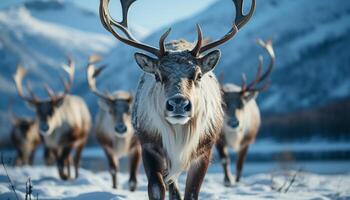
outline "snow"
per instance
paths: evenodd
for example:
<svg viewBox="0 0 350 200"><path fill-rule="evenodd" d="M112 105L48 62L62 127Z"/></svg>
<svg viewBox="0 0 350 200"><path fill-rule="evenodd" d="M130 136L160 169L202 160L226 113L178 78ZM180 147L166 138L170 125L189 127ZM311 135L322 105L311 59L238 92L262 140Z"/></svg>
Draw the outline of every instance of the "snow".
<svg viewBox="0 0 350 200"><path fill-rule="evenodd" d="M344 51L350 43L349 36L350 27L348 22L350 18L349 1L334 0L331 4L328 0L309 1L267 0L265 1L257 1L256 11L251 21L238 32L233 40L219 47L222 52L222 57L216 69L218 73L225 72L224 82L240 83L241 72L246 73L249 81L255 75L258 55L264 52L253 42L258 38L267 39L272 37L276 55L276 64L271 77L271 87L257 98L263 112L289 112L308 107L323 105L336 99L350 96L349 83L349 51ZM202 26L204 37L215 39L220 37L228 31L231 25L234 14L231 0L217 1L206 10L196 15L172 24L172 30L166 41L184 38L190 41L196 41L195 26L197 22ZM125 45L118 45L107 58L105 62L109 64L110 68L105 74L114 73L117 77L107 77L101 87L113 86L118 88L127 89L135 88L140 71L133 58L133 53L137 50ZM153 33L145 39L145 43L156 46L161 35L168 26ZM338 85L340 89L334 89L334 85ZM280 106L275 106L277 101Z"/></svg>
<svg viewBox="0 0 350 200"><path fill-rule="evenodd" d="M242 182L229 188L223 186L223 175L220 173L208 173L201 188L200 199L220 200L239 199L344 199L350 199L350 174L324 175L304 172L290 171L277 171L267 173L262 173L248 176L242 178ZM132 193L128 191L128 175L124 173L119 173L119 189L115 190L111 188L110 174L107 172L101 172L95 173L89 170L81 169L79 178L65 182L58 179L56 168L52 167L37 166L33 167L13 168L7 168L9 175L14 183L18 195L24 200L25 190L25 183L30 176L33 184L33 195L39 194L39 199L73 199L77 200L102 199L124 200L147 199L147 181L145 175L141 174L138 178L139 182L137 191ZM14 195L9 186L3 168L0 169L0 199L14 199ZM179 177L179 183L180 191L184 191L185 175ZM290 189L286 188L291 184ZM294 181L290 181L295 177Z"/></svg>
<svg viewBox="0 0 350 200"><path fill-rule="evenodd" d="M6 113L9 100L14 99L14 112L23 115L33 114L27 110L23 101L19 99L12 79L17 64L21 62L28 70L28 79L32 84L34 91L40 96L46 96L42 87L43 82L47 83L55 90L61 90L62 86L57 73L60 72L60 67L66 60L67 55L72 56L76 62L76 73L72 93L82 96L87 100L88 104L95 103L95 96L91 94L86 84L85 69L87 58L93 53L103 56L108 54L117 44L117 40L109 33L104 29L97 14L78 7L70 1L54 0L35 0L23 2L15 2L9 7L0 10L0 67L1 71L0 78L0 95L6 96L0 103L0 115L1 125L8 122ZM132 32L140 38L147 36L148 32L145 28L138 26L132 26ZM0 135L7 135L9 126L0 126Z"/></svg>
<svg viewBox="0 0 350 200"><path fill-rule="evenodd" d="M25 115L30 113L25 108L25 104L18 98L12 78L18 63L22 64L29 70L28 75L35 91L40 97L43 93L42 84L44 81L57 90L62 88L57 72L63 73L60 69L62 63L66 62L66 56L69 55L75 59L77 67L76 74L85 74L85 64L88 56L93 53L97 53L103 55L110 51L111 48L115 46L115 40L108 34L104 34L93 31L90 32L79 26L74 27L41 19L36 16L37 11L33 11L24 6L19 6L6 9L0 11L0 67L1 71L0 80L0 95L5 96L0 103L0 116L1 124L5 124L8 120L6 115L9 99L15 99L14 106L16 109L15 113L19 111ZM84 76L76 75L73 89L77 88L84 93L88 91L87 87L80 87L86 85ZM69 13L81 14L80 9L69 4L69 10L61 14L70 17ZM1 127L1 135L8 133L8 123ZM93 15L88 18L93 19L97 23L99 19L97 15ZM74 17L78 20L84 16ZM42 12L42 18L46 15ZM56 12L52 9L51 12ZM70 22L75 21L71 19ZM50 15L50 13L45 14Z"/></svg>

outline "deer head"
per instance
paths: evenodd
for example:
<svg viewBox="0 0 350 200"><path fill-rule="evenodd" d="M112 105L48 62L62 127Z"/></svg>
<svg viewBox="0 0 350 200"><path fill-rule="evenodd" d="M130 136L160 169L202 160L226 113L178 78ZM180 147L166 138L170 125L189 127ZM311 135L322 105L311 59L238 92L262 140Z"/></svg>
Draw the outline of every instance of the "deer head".
<svg viewBox="0 0 350 200"><path fill-rule="evenodd" d="M8 117L10 120L12 126L12 130L13 132L18 134L19 135L23 137L21 138L26 138L29 130L34 125L35 121L32 119L28 117L17 117L13 111L13 99L11 99L8 106Z"/></svg>
<svg viewBox="0 0 350 200"><path fill-rule="evenodd" d="M22 83L23 79L27 72L25 68L18 64L15 75L13 76L19 96L29 104L29 106L35 109L37 116L39 120L39 129L41 134L51 133L49 123L48 123L53 116L55 112L55 110L59 108L63 103L66 96L69 92L73 81L74 73L74 61L69 57L68 64L63 67L66 72L68 73L69 77L69 83L61 77L61 79L64 85L65 90L57 95L46 83L44 86L50 98L44 99L39 99L34 93L31 88L29 83L26 84L28 93L30 95L25 95L23 90Z"/></svg>
<svg viewBox="0 0 350 200"><path fill-rule="evenodd" d="M233 128L237 128L240 124L243 112L246 104L253 100L257 97L258 93L267 89L270 83L271 82L265 80L269 77L272 71L275 60L275 56L271 40L268 40L266 43L261 40L258 40L257 43L264 48L267 52L270 58L270 62L266 72L262 75L263 61L263 57L259 55L259 63L257 73L255 78L252 82L247 85L246 81L246 77L243 73L242 78L242 84L240 88L233 85L225 85L222 87L224 104L225 110L228 117L227 122L229 126ZM261 85L261 84L261 83L265 81L266 82Z"/></svg>
<svg viewBox="0 0 350 200"><path fill-rule="evenodd" d="M100 18L103 26L119 40L128 45L154 55L154 58L143 53L135 53L135 60L139 67L146 73L153 75L156 87L160 91L159 98L162 99L160 103L164 110L163 114L169 123L174 124L186 124L191 118L196 108L196 101L194 98L195 94L201 95L200 91L207 80L213 78L210 73L214 68L218 62L220 57L220 51L215 48L231 39L237 32L241 28L247 23L252 16L255 9L255 0L252 0L252 4L249 13L244 16L242 12L243 0L233 0L236 8L236 17L231 29L220 39L206 43L204 42L201 29L198 24L196 28L197 32L197 41L193 48L192 43L184 42L173 49L169 46L177 44L165 45L165 40L169 34L171 29L168 29L161 37L159 41L159 48L153 47L143 43L135 39L128 29L128 21L127 19L129 8L136 0L121 0L123 19L119 22L112 19L108 11L109 0L100 0ZM208 53L203 53L213 50Z"/></svg>
<svg viewBox="0 0 350 200"><path fill-rule="evenodd" d="M98 90L96 86L96 80L97 76L101 73L105 66L103 66L96 68L94 64L100 60L100 58L94 55L90 57L87 69L88 84L90 89L96 96L100 97L99 106L112 117L114 124L113 124L116 136L120 137L124 137L126 132L128 131L128 126L125 121L130 121L130 109L132 101L132 95L128 92L122 92L120 91L113 94L113 95L109 93L105 92L105 93Z"/></svg>

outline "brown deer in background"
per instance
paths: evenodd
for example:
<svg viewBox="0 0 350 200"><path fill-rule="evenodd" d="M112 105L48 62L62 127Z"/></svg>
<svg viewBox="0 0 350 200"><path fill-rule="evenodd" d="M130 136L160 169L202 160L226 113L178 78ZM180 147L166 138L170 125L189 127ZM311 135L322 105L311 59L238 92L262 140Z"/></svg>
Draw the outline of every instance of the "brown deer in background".
<svg viewBox="0 0 350 200"><path fill-rule="evenodd" d="M22 85L22 81L27 71L19 65L14 78L19 96L26 101L29 105L35 109L38 123L40 136L46 148L49 148L54 154L57 162L58 170L61 179L66 180L70 178L70 155L72 150L75 149L74 165L75 169L75 177L77 177L80 163L81 152L87 140L87 139L91 124L90 113L83 99L77 96L68 95L73 81L74 71L74 63L70 58L68 64L63 67L69 75L69 83L62 78L65 88L63 93L57 94L46 84L45 87L49 96L49 99L40 100L32 91L27 83L27 89L30 96L26 96L23 91Z"/></svg>
<svg viewBox="0 0 350 200"><path fill-rule="evenodd" d="M124 91L118 91L112 94L103 93L98 90L96 86L96 78L105 67L95 68L94 63L98 61L92 56L89 61L87 72L88 81L90 89L96 96L100 97L99 104L99 109L95 121L95 128L97 140L102 146L108 160L111 174L112 176L112 187L117 189L117 174L119 166L119 159L124 156L129 156L129 171L130 175L129 182L129 190L134 191L137 186L137 174L141 159L141 147L139 142L134 133L134 130L131 123L131 113L130 113L132 101L132 94Z"/></svg>
<svg viewBox="0 0 350 200"><path fill-rule="evenodd" d="M15 163L16 166L29 165L33 165L36 150L40 146L41 142L39 134L38 121L34 119L27 117L19 117L15 115L12 111L12 101L9 107L9 116L11 123L12 127L10 133L12 143L15 148L17 153ZM53 160L52 152L48 151L50 150L46 148L44 150L44 161L46 165L52 165L54 161Z"/></svg>
<svg viewBox="0 0 350 200"><path fill-rule="evenodd" d="M128 30L127 16L129 8L136 0L121 0L123 17L120 23L111 18L108 8L109 0L100 0L100 18L104 27L120 41L130 46L140 49L156 56L156 58L140 53L135 53L135 61L144 72L140 79L134 103L132 115L133 123L141 144L143 162L148 181L148 195L150 199L165 199L166 184L168 186L170 199L182 199L177 186L177 177L183 171L188 169L184 199L198 199L199 192L210 161L211 149L220 133L223 122L223 111L221 105L221 98L220 85L212 71L220 59L220 50L214 50L204 55L204 53L230 40L250 19L255 9L255 0L253 0L250 10L246 16L242 13L243 0L234 0L236 8L236 19L228 33L221 38L207 44L203 44L201 28L197 25L198 38L196 45L184 40L178 40L165 44L165 40L171 29L162 35L159 41L159 49L142 43L136 40Z"/></svg>
<svg viewBox="0 0 350 200"><path fill-rule="evenodd" d="M263 58L259 56L259 63L257 75L253 81L248 86L246 83L246 79L244 75L242 75L242 79L243 83L241 87L234 84L226 84L222 86L224 105L223 105L225 113L224 122L222 133L216 145L224 172L224 183L227 187L232 185L232 177L230 169L230 158L229 158L227 146L232 147L237 152L236 171L236 182L239 182L241 175L244 162L250 144L254 142L259 129L261 120L260 117L260 112L255 100L259 92L265 90L268 86L270 82L266 82L261 88L256 86L268 78L272 71L275 59L274 53L271 40L264 42L258 39L258 44L262 46L267 52L270 58L270 62L267 71L262 75Z"/></svg>
<svg viewBox="0 0 350 200"><path fill-rule="evenodd" d="M38 127L38 123L34 119L26 118L20 118L16 116L12 115L11 118L12 125L11 134L11 140L15 148L17 153L15 162L16 166L29 165L33 165L34 156L37 149L41 142L40 139Z"/></svg>

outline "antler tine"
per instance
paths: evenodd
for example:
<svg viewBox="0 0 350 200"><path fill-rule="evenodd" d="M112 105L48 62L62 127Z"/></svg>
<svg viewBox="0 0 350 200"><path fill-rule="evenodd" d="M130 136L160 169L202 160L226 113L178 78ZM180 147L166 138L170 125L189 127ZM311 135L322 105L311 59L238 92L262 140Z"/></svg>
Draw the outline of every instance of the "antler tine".
<svg viewBox="0 0 350 200"><path fill-rule="evenodd" d="M247 90L246 77L245 73L242 73L241 80L242 80L241 91L241 92L245 92Z"/></svg>
<svg viewBox="0 0 350 200"><path fill-rule="evenodd" d="M61 75L60 78L64 86L64 92L59 95L55 95L54 98L50 98L53 100L58 100L63 98L70 92L72 84L74 79L75 67L75 63L73 59L69 56L68 57L68 62L67 64L63 64L62 67L68 74L68 83Z"/></svg>
<svg viewBox="0 0 350 200"><path fill-rule="evenodd" d="M128 27L128 13L130 6L137 0L121 0L122 6L122 12L123 18L121 22L120 23L122 26L127 27Z"/></svg>
<svg viewBox="0 0 350 200"><path fill-rule="evenodd" d="M26 83L26 88L32 99L35 99L33 100L38 101L38 97L35 95L29 82L28 80Z"/></svg>
<svg viewBox="0 0 350 200"><path fill-rule="evenodd" d="M103 99L110 100L109 95L99 91L96 86L96 77L101 73L104 68L105 70L106 65L104 65L96 69L94 65L94 63L90 63L89 61L87 69L87 78L89 87L92 92L97 96Z"/></svg>
<svg viewBox="0 0 350 200"><path fill-rule="evenodd" d="M259 88L255 88L256 84L257 85L269 77L272 71L274 64L275 60L275 56L272 44L272 40L267 40L269 41L265 42L259 39L258 41L257 39L257 43L265 49L268 53L270 58L270 62L268 68L264 74L262 74L263 62L263 57L261 56L259 56L259 62L258 71L256 77L253 82L248 85L250 86L247 86L245 91L261 91L266 90L270 83L269 81Z"/></svg>
<svg viewBox="0 0 350 200"><path fill-rule="evenodd" d="M112 19L110 15L108 10L109 0L100 0L100 9L99 9L101 21L106 30L107 30L114 35L117 39L126 44L133 47L143 50L152 54L160 58L164 55L164 52L154 47L144 44L140 42L135 39L134 38L129 31L127 25L127 18L129 9L132 3L133 3L137 0L120 0L122 7L123 11L123 18L121 22L118 22ZM124 32L127 37L127 38L122 37L118 32L113 29L112 25L117 28L123 32ZM168 34L166 32L163 36Z"/></svg>
<svg viewBox="0 0 350 200"><path fill-rule="evenodd" d="M258 88L254 88L253 90L259 92L267 90L271 84L271 81L267 81L264 85Z"/></svg>
<svg viewBox="0 0 350 200"><path fill-rule="evenodd" d="M249 21L253 14L255 10L256 4L255 0L252 1L252 4L249 13L246 15L243 14L243 0L232 0L234 1L236 6L235 5L236 11L236 16L235 23L238 28L239 29L240 29Z"/></svg>
<svg viewBox="0 0 350 200"><path fill-rule="evenodd" d="M165 40L170 33L171 29L170 27L161 37L159 41L159 48L160 46L159 54L163 56L164 54L165 56L166 51L165 44Z"/></svg>
<svg viewBox="0 0 350 200"><path fill-rule="evenodd" d="M210 43L202 47L201 48L199 52L200 53L202 53L208 51L208 50L216 47L230 40L238 31L238 29L236 25L234 24L230 31L224 36L220 39Z"/></svg>
<svg viewBox="0 0 350 200"><path fill-rule="evenodd" d="M195 57L197 57L199 55L203 42L203 37L200 25L198 24L196 24L197 38L197 42L195 46L191 51L191 54Z"/></svg>
<svg viewBox="0 0 350 200"><path fill-rule="evenodd" d="M270 62L268 68L268 70L261 76L260 81L260 82L264 80L271 74L275 61L275 54L273 49L272 40L270 39L266 42L265 42L258 38L257 43L264 48L267 52L270 58Z"/></svg>
<svg viewBox="0 0 350 200"><path fill-rule="evenodd" d="M75 63L73 59L71 59L73 58L69 56L68 59L68 65L63 65L64 70L68 73L69 77L70 85L71 85L74 79L75 67Z"/></svg>
<svg viewBox="0 0 350 200"><path fill-rule="evenodd" d="M13 79L14 79L17 91L19 96L26 101L33 103L35 103L37 100L31 90L30 92L31 98L24 95L22 84L23 79L27 72L21 65L17 65L16 73L13 75Z"/></svg>
<svg viewBox="0 0 350 200"><path fill-rule="evenodd" d="M235 20L232 26L232 27L226 35L221 38L202 47L201 48L199 52L200 53L202 53L208 50L216 47L222 44L223 44L233 38L233 37L238 31L240 29L250 20L255 10L256 2L256 0L252 0L252 4L249 12L247 15L243 15L243 0L233 0L233 1L235 5L236 15Z"/></svg>
<svg viewBox="0 0 350 200"><path fill-rule="evenodd" d="M67 66L66 64L63 65L63 69L68 73L69 82L65 81L63 81L64 83L64 88L65 88L63 96L64 95L65 95L70 91L74 78L75 68L75 64L74 60L70 57L68 57L68 62Z"/></svg>
<svg viewBox="0 0 350 200"><path fill-rule="evenodd" d="M46 83L45 82L44 87L45 89L50 98L50 99L54 99L55 98L55 94L51 87L48 87L50 86Z"/></svg>
<svg viewBox="0 0 350 200"><path fill-rule="evenodd" d="M254 88L260 81L262 72L263 64L263 57L261 56L260 55L258 59L259 61L257 73L254 80L247 86L248 91L250 88Z"/></svg>
<svg viewBox="0 0 350 200"><path fill-rule="evenodd" d="M129 39L136 41L136 40L127 28L128 28L128 13L130 6L137 0L123 0L121 1L122 7L122 17L123 17L121 22L117 22L117 21L111 18L111 23L115 26L119 27L120 29L128 38Z"/></svg>
<svg viewBox="0 0 350 200"><path fill-rule="evenodd" d="M88 60L89 63L94 64L100 61L101 59L102 61L102 57L98 56L100 55L94 54L90 56Z"/></svg>

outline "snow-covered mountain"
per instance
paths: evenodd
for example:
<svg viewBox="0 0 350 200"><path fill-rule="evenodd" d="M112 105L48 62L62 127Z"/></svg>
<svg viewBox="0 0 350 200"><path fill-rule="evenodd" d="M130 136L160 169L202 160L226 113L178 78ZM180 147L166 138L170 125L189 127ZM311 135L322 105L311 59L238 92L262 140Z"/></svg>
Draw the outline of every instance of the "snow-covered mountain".
<svg viewBox="0 0 350 200"><path fill-rule="evenodd" d="M215 72L225 72L225 82L240 83L240 78L242 71L248 75L248 79L255 75L258 63L257 58L259 54L264 53L262 49L256 45L255 41L258 37L264 39L273 38L275 50L277 57L277 62L271 78L272 84L269 90L259 97L260 104L264 112L287 112L306 107L322 105L338 98L350 96L350 52L346 50L350 44L350 2L338 0L331 1L327 0L308 1L300 0L291 1L287 0L258 0L255 14L250 22L240 30L233 40L220 47L222 51L222 59ZM213 39L223 36L229 29L234 17L233 4L228 0L216 2L206 10L188 19L179 22L173 25L169 40L184 38L192 41L196 41L195 23L202 24L204 35ZM115 72L113 76L105 77L109 80L107 84L126 89L135 87L140 70L136 65L133 58L134 49L125 45L117 47L109 57L106 62L110 64L110 70ZM144 41L149 44L157 45L160 36L166 29L157 31ZM245 5L248 10L249 4Z"/></svg>
<svg viewBox="0 0 350 200"><path fill-rule="evenodd" d="M93 53L104 55L112 49L116 44L116 40L109 35L104 29L101 24L99 18L96 14L78 7L70 1L54 0L47 1L41 0L34 0L12 5L11 6L0 10L0 94L2 98L0 102L0 120L1 132L8 130L7 109L10 99L14 100L13 106L16 113L24 112L26 114L30 113L25 107L25 105L17 96L12 77L18 63L22 63L29 70L28 75L35 91L43 96L42 83L47 82L51 87L61 90L62 86L57 72L64 74L60 68L62 64L66 62L66 56L70 55L77 61L77 71L73 88L73 92L83 95L88 92L85 80L85 64L89 55ZM137 35L143 36L146 32L140 28L132 28Z"/></svg>
<svg viewBox="0 0 350 200"><path fill-rule="evenodd" d="M36 0L26 1L22 0L20 1L7 2L7 6L0 6L0 94L2 98L0 102L0 135L8 132L9 122L7 113L9 101L13 101L14 112L18 114L32 115L33 113L27 109L23 101L17 95L12 77L16 69L16 65L19 63L23 64L28 70L28 79L32 84L35 91L40 96L46 96L42 86L44 82L48 84L55 89L62 90L62 85L58 73L64 74L61 65L66 62L66 56L71 56L75 59L77 69L73 89L73 94L78 94L86 98L89 104L95 103L96 98L88 91L85 74L85 66L89 55L96 53L103 56L110 52L118 43L103 27L97 14L79 7L68 0ZM148 34L148 31L142 27L136 25L132 27L132 31L137 37L142 38Z"/></svg>

